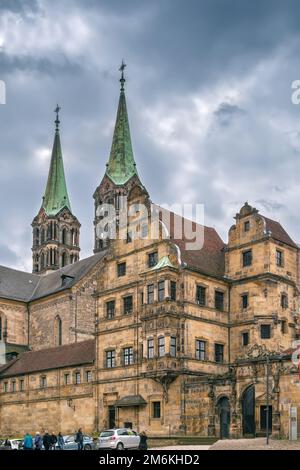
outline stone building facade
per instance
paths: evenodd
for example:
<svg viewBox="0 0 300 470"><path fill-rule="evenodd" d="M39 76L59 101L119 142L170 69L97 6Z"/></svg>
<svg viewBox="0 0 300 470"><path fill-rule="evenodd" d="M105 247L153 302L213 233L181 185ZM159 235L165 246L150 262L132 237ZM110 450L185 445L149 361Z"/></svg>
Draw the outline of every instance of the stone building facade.
<svg viewBox="0 0 300 470"><path fill-rule="evenodd" d="M146 430L149 435L189 435L227 437L263 435L266 431L267 411L273 436L289 437L291 408L300 406L298 363L291 360L298 337L299 293L299 248L280 224L262 215L246 202L237 214L225 245L215 229L191 223L192 233L201 233L203 245L194 250L189 247L194 236L178 236L177 227L184 228L187 221L182 217L152 204L147 191L138 176L132 150L124 88L125 79L122 72L120 98L112 147L105 175L95 192L95 255L43 275L18 272L4 267L0 267L0 344L3 353L0 371L0 434L16 434L50 427L70 434L79 426L89 433L116 426L131 426L139 431ZM104 223L108 208L101 209L102 202L114 206L116 238ZM122 210L131 208L125 224L122 218ZM153 219L153 212L159 216Z"/></svg>

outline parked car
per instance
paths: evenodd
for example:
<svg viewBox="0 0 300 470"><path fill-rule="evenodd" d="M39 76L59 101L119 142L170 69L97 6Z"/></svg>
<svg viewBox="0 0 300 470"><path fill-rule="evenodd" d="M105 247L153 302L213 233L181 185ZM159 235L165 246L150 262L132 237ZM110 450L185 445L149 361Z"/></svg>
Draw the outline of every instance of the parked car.
<svg viewBox="0 0 300 470"><path fill-rule="evenodd" d="M73 435L66 435L68 436L63 436L64 440L64 450L76 450L78 449L78 445L75 441L75 436ZM93 438L89 436L85 435L84 434L83 443L83 449L86 450L91 450L95 449L95 446ZM58 446L56 443L56 448L58 448Z"/></svg>
<svg viewBox="0 0 300 470"><path fill-rule="evenodd" d="M136 432L131 429L125 428L121 428L117 429L113 429L107 430L101 432L98 441L98 449L115 449L119 450L133 448L138 448L140 441L140 437Z"/></svg>

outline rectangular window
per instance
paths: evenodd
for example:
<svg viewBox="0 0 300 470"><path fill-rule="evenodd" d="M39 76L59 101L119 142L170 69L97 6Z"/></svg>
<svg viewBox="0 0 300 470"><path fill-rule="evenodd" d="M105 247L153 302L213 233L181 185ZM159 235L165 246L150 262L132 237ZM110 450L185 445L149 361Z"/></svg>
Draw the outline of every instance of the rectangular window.
<svg viewBox="0 0 300 470"><path fill-rule="evenodd" d="M86 378L86 382L91 382L92 380L92 372L90 371L86 371L85 374Z"/></svg>
<svg viewBox="0 0 300 470"><path fill-rule="evenodd" d="M11 391L14 392L16 391L16 381L12 381L11 384Z"/></svg>
<svg viewBox="0 0 300 470"><path fill-rule="evenodd" d="M224 361L224 346L221 344L217 344L216 342L215 347L215 362L218 363L223 363Z"/></svg>
<svg viewBox="0 0 300 470"><path fill-rule="evenodd" d="M154 357L154 340L153 338L149 338L147 342L147 356L150 360L151 359Z"/></svg>
<svg viewBox="0 0 300 470"><path fill-rule="evenodd" d="M202 286L197 286L196 289L196 301L199 305L204 306L205 306L206 302L206 288Z"/></svg>
<svg viewBox="0 0 300 470"><path fill-rule="evenodd" d="M246 267L251 265L252 263L252 250L248 250L244 252L243 251L242 257L243 255L243 267Z"/></svg>
<svg viewBox="0 0 300 470"><path fill-rule="evenodd" d="M123 362L125 366L133 364L133 349L132 347L128 347L123 349Z"/></svg>
<svg viewBox="0 0 300 470"><path fill-rule="evenodd" d="M124 314L128 314L132 313L133 309L133 297L131 296L127 296L123 298L123 310Z"/></svg>
<svg viewBox="0 0 300 470"><path fill-rule="evenodd" d="M245 223L244 221L244 231L246 232L250 230L250 221L246 221Z"/></svg>
<svg viewBox="0 0 300 470"><path fill-rule="evenodd" d="M270 339L271 335L271 327L272 326L264 324L266 325L261 325L261 339Z"/></svg>
<svg viewBox="0 0 300 470"><path fill-rule="evenodd" d="M176 357L176 353L177 345L176 337L175 336L171 336L170 341L170 354L172 357Z"/></svg>
<svg viewBox="0 0 300 470"><path fill-rule="evenodd" d="M244 332L243 334L242 332L242 344L243 346L247 346L249 343L249 334L248 332Z"/></svg>
<svg viewBox="0 0 300 470"><path fill-rule="evenodd" d="M106 307L107 319L111 319L114 318L115 312L115 300L111 300L106 303Z"/></svg>
<svg viewBox="0 0 300 470"><path fill-rule="evenodd" d="M19 387L20 391L24 391L24 381L22 378L19 382Z"/></svg>
<svg viewBox="0 0 300 470"><path fill-rule="evenodd" d="M283 267L284 264L283 253L281 250L276 250L276 265L279 267Z"/></svg>
<svg viewBox="0 0 300 470"><path fill-rule="evenodd" d="M196 340L196 358L199 360L206 360L206 341L200 340Z"/></svg>
<svg viewBox="0 0 300 470"><path fill-rule="evenodd" d="M152 414L153 418L160 418L161 416L161 403L159 402L152 402Z"/></svg>
<svg viewBox="0 0 300 470"><path fill-rule="evenodd" d="M163 337L159 337L158 340L158 355L159 357L163 357L165 354L165 338Z"/></svg>
<svg viewBox="0 0 300 470"><path fill-rule="evenodd" d="M157 264L158 260L158 252L156 251L157 252L153 252L148 255L148 266L149 268L153 267Z"/></svg>
<svg viewBox="0 0 300 470"><path fill-rule="evenodd" d="M165 297L165 281L159 281L158 284L158 301L163 301Z"/></svg>
<svg viewBox="0 0 300 470"><path fill-rule="evenodd" d="M242 307L243 309L247 309L248 307L248 294L244 294L240 297L242 297Z"/></svg>
<svg viewBox="0 0 300 470"><path fill-rule="evenodd" d="M47 384L47 381L46 376L42 376L41 378L40 376L40 388L45 388Z"/></svg>
<svg viewBox="0 0 300 470"><path fill-rule="evenodd" d="M145 304L144 303L144 292L141 292L140 295L141 305Z"/></svg>
<svg viewBox="0 0 300 470"><path fill-rule="evenodd" d="M176 294L177 286L175 281L170 281L170 297L172 301L176 301Z"/></svg>
<svg viewBox="0 0 300 470"><path fill-rule="evenodd" d="M148 304L152 304L154 301L154 286L155 285L151 284L147 286L147 302Z"/></svg>
<svg viewBox="0 0 300 470"><path fill-rule="evenodd" d="M284 308L288 308L288 296L285 294L281 294L281 307Z"/></svg>
<svg viewBox="0 0 300 470"><path fill-rule="evenodd" d="M76 372L75 375L75 384L80 384L81 382L81 376L80 372Z"/></svg>
<svg viewBox="0 0 300 470"><path fill-rule="evenodd" d="M118 277L125 276L126 274L126 262L122 262L117 265L117 271Z"/></svg>
<svg viewBox="0 0 300 470"><path fill-rule="evenodd" d="M215 308L220 311L223 311L224 309L224 293L220 291L215 291Z"/></svg>
<svg viewBox="0 0 300 470"><path fill-rule="evenodd" d="M4 392L7 393L8 391L8 382L4 382Z"/></svg>
<svg viewBox="0 0 300 470"><path fill-rule="evenodd" d="M115 367L115 350L109 350L111 351L106 351L106 366L107 368L111 368Z"/></svg>
<svg viewBox="0 0 300 470"><path fill-rule="evenodd" d="M70 383L70 375L71 374L68 373L64 374L64 383L65 385L69 385Z"/></svg>

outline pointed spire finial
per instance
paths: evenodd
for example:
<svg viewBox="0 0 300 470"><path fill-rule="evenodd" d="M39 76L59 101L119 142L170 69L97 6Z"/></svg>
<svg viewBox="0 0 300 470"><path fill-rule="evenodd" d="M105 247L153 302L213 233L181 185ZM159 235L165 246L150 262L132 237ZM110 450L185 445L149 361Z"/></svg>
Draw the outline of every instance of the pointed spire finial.
<svg viewBox="0 0 300 470"><path fill-rule="evenodd" d="M125 90L124 89L125 78L124 77L124 70L126 67L126 65L123 59L122 58L122 62L121 65L119 69L120 72L121 70L121 76L120 80L121 84L121 91Z"/></svg>
<svg viewBox="0 0 300 470"><path fill-rule="evenodd" d="M59 113L61 109L61 106L60 108L58 104L57 103L56 109L54 111L56 114L56 118L55 122L56 126L56 131L59 131L59 126L60 122L59 117Z"/></svg>

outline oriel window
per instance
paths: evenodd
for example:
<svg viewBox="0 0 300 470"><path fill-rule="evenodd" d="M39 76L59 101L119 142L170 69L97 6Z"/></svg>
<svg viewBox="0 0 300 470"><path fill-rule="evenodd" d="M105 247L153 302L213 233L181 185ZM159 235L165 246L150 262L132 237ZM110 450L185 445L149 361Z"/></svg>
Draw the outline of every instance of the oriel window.
<svg viewBox="0 0 300 470"><path fill-rule="evenodd" d="M147 355L148 359L152 359L154 356L154 340L153 338L149 338L147 342Z"/></svg>
<svg viewBox="0 0 300 470"><path fill-rule="evenodd" d="M147 302L148 304L152 304L154 301L154 286L155 285L151 284L147 286Z"/></svg>
<svg viewBox="0 0 300 470"><path fill-rule="evenodd" d="M158 356L161 357L165 356L165 338L163 337L159 337L158 340Z"/></svg>
<svg viewBox="0 0 300 470"><path fill-rule="evenodd" d="M157 264L158 260L158 252L157 251L150 253L148 256L148 266L149 268L153 267Z"/></svg>
<svg viewBox="0 0 300 470"><path fill-rule="evenodd" d="M159 281L158 284L158 301L163 301L165 297L165 281L163 280L164 281Z"/></svg>
<svg viewBox="0 0 300 470"><path fill-rule="evenodd" d="M176 301L176 295L177 285L175 281L170 281L170 297L172 301Z"/></svg>
<svg viewBox="0 0 300 470"><path fill-rule="evenodd" d="M176 357L177 345L177 340L175 336L171 336L170 339L170 354L172 357Z"/></svg>

